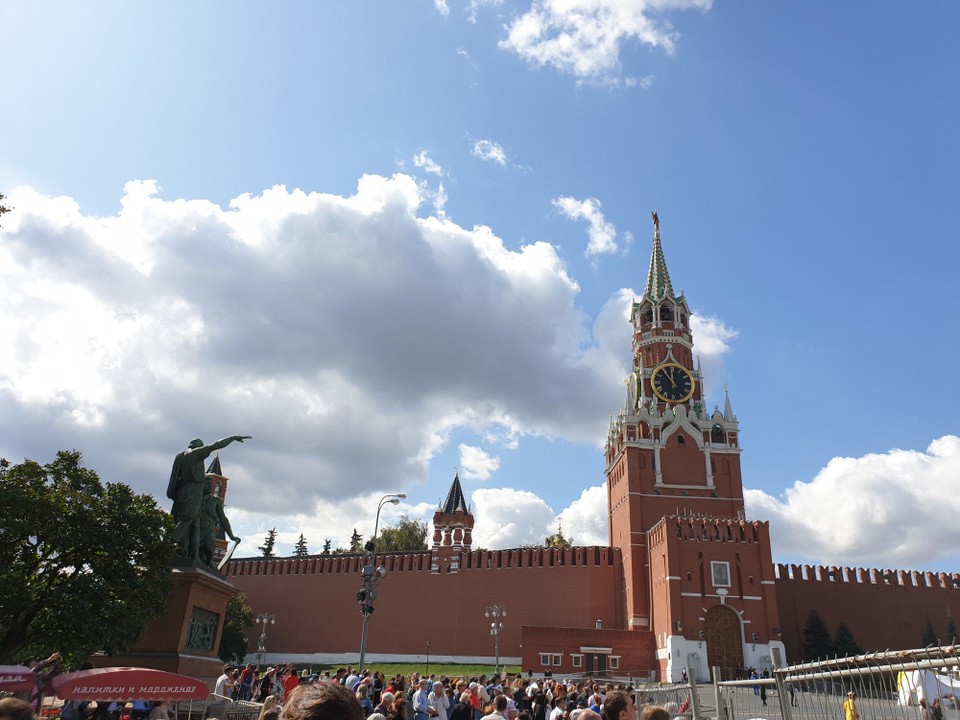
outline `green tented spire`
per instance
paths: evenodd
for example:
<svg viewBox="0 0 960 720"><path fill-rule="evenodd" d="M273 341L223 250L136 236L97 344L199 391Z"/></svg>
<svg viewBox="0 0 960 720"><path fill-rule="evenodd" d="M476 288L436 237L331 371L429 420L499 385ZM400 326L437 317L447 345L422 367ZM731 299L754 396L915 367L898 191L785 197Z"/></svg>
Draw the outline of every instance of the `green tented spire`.
<svg viewBox="0 0 960 720"><path fill-rule="evenodd" d="M668 296L673 297L674 293L667 268L662 249L659 231L659 221L657 212L653 211L652 215L654 226L654 241L649 270L644 296L654 301L658 301Z"/></svg>

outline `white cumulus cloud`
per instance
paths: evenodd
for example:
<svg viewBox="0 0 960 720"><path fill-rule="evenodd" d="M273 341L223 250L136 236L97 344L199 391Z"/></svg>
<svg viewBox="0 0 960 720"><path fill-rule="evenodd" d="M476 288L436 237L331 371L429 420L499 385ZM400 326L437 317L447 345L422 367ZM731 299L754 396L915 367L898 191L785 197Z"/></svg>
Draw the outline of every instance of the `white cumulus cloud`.
<svg viewBox="0 0 960 720"><path fill-rule="evenodd" d="M552 200L553 205L566 217L573 220L586 220L588 224L588 244L585 252L588 257L593 255L615 253L618 249L615 226L604 218L600 201L595 198L580 200L567 196L563 196Z"/></svg>
<svg viewBox="0 0 960 720"><path fill-rule="evenodd" d="M495 142L487 139L483 139L474 143L472 150L472 154L481 160L494 162L502 167L506 166L508 162L508 158L502 146Z"/></svg>
<svg viewBox="0 0 960 720"><path fill-rule="evenodd" d="M663 17L668 11L694 8L704 10L711 6L713 0L533 0L529 10L514 18L507 28L508 37L500 42L500 47L512 52L536 66L550 66L583 80L603 82L614 82L621 69L620 51L625 44L635 41L673 53L680 33Z"/></svg>
<svg viewBox="0 0 960 720"><path fill-rule="evenodd" d="M812 480L797 482L778 499L761 490L753 489L744 492L748 517L770 521L775 556L786 554L807 558L807 562L882 567L927 567L938 559L954 555L960 542L960 529L956 521L960 508L960 437L947 435L932 442L925 451L897 450L855 458L834 458Z"/></svg>
<svg viewBox="0 0 960 720"><path fill-rule="evenodd" d="M481 448L464 444L459 444L460 472L463 479L477 481L486 481L500 468L500 457L490 455Z"/></svg>

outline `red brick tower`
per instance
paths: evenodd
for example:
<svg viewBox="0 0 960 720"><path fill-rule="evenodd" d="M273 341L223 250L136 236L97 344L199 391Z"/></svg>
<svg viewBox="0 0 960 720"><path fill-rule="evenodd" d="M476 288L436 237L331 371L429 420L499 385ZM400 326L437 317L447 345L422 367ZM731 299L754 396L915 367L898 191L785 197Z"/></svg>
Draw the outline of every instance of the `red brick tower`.
<svg viewBox="0 0 960 720"><path fill-rule="evenodd" d="M689 308L683 295L674 292L662 250L658 217L654 212L654 240L648 275L642 298L633 304L631 319L633 334L633 371L628 381L625 406L610 424L606 452L610 544L621 549L624 567L626 622L628 629L654 631L665 680L677 678L690 653L687 642L699 643L697 650L703 652L704 614L715 601L725 606L730 584L715 587L713 580L730 580L731 567L751 566L751 583L773 578L768 535L750 535L749 561L744 557L728 558L722 543L711 545L708 552L690 556L671 538L667 544L661 533L656 535L657 555L654 563L651 532L667 517L692 519L721 518L737 523L745 518L740 466L739 425L727 394L723 411L704 409L700 363L694 360ZM723 657L710 657L724 666L743 664L743 641L738 641L735 648ZM678 602L687 592L702 594L697 608ZM702 579L705 566L709 582L686 588L680 580L687 577ZM721 610L719 614L742 635L744 622L742 613L735 622ZM718 532L728 539L726 523ZM692 533L689 538L679 535L680 540L698 540ZM775 598L764 606L776 609Z"/></svg>
<svg viewBox="0 0 960 720"><path fill-rule="evenodd" d="M219 454L217 454L205 473L212 483L211 490L213 494L225 503L225 498L229 479L223 475L219 459ZM218 564L224 556L229 545L224 530L218 525L216 529L215 551L214 562Z"/></svg>
<svg viewBox="0 0 960 720"><path fill-rule="evenodd" d="M470 552L472 545L472 529L474 525L474 517L467 505L457 473L453 481L445 502L435 513L433 521L434 527L434 535L431 556L431 573L454 573L459 570L461 552Z"/></svg>

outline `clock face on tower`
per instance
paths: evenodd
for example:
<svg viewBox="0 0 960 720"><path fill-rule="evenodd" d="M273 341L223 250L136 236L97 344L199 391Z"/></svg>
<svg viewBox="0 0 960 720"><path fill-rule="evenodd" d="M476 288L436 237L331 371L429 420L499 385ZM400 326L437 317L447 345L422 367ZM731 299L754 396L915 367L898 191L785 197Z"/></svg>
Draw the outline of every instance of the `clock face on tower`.
<svg viewBox="0 0 960 720"><path fill-rule="evenodd" d="M695 382L689 371L684 367L676 363L665 363L656 367L651 374L651 386L654 394L662 400L673 403L682 403L689 399L694 392Z"/></svg>

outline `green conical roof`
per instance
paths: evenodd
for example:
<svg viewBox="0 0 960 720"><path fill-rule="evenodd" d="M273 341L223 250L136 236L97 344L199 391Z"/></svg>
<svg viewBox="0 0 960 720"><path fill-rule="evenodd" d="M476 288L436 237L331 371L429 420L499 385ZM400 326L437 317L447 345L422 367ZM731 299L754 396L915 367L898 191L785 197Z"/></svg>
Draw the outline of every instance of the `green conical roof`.
<svg viewBox="0 0 960 720"><path fill-rule="evenodd" d="M663 253L659 231L659 220L655 210L653 214L654 228L654 241L647 281L644 292L644 296L656 301L668 296L675 297Z"/></svg>

